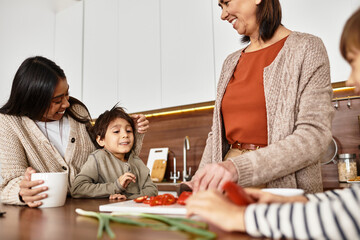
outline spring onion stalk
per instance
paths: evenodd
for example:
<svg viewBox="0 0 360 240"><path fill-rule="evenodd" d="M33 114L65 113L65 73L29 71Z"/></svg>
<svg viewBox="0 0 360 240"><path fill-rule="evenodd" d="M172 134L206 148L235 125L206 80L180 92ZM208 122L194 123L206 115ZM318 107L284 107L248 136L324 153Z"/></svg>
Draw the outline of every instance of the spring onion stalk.
<svg viewBox="0 0 360 240"><path fill-rule="evenodd" d="M206 228L208 227L207 223L193 220L188 218L179 218L173 217L175 218L171 218L171 220L183 222L185 222L196 225L197 226L205 229Z"/></svg>
<svg viewBox="0 0 360 240"><path fill-rule="evenodd" d="M101 238L102 236L105 223L104 218L98 213L90 211L86 211L78 208L74 211L80 215L84 216L93 217L97 218L99 221L99 225L97 234L97 238ZM109 236L111 237L110 234Z"/></svg>
<svg viewBox="0 0 360 240"><path fill-rule="evenodd" d="M192 220L184 218L172 218L159 215L148 214L144 213L119 213L105 214L89 211L85 211L81 209L74 210L80 215L94 217L99 220L99 225L97 235L98 239L102 237L104 228L110 238L115 238L115 234L113 232L110 227L110 221L118 222L119 223L132 225L144 227L151 227L152 229L171 230L179 230L198 235L206 239L212 239L216 238L216 234L212 232L205 229L195 227L185 224L185 222L197 225L198 226L207 226L202 223ZM167 224L168 226L158 224L154 224L139 222L132 219L127 218L118 216L136 216L156 220Z"/></svg>
<svg viewBox="0 0 360 240"><path fill-rule="evenodd" d="M180 222L178 217L176 220L172 220L172 218L159 215L150 214L144 213L123 213L115 212L111 215L118 216L122 216L120 215L127 216L125 215L132 216L136 216L157 220L163 222L167 224L172 228L173 228L184 231L204 237L207 239L212 239L216 238L216 234L210 231L203 229L189 226L189 225Z"/></svg>

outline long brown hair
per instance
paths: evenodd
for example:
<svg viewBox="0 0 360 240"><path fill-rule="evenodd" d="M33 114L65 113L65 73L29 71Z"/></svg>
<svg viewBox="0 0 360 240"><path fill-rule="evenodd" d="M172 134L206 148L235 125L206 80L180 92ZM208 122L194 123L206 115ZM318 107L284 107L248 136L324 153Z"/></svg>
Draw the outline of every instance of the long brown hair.
<svg viewBox="0 0 360 240"><path fill-rule="evenodd" d="M282 17L282 13L281 6L279 0L262 0L260 4L257 6L256 15L257 22L259 25L259 38L264 41L270 40L273 36L275 32L281 24ZM247 43L251 41L249 36L244 36L240 39L243 43Z"/></svg>
<svg viewBox="0 0 360 240"><path fill-rule="evenodd" d="M63 70L54 62L42 56L36 56L25 59L18 69L13 80L10 96L8 100L0 109L0 113L9 115L20 116L26 116L33 120L40 120L50 106L54 91L58 83L62 79L66 79L66 76ZM65 114L69 115L75 120L81 123L90 124L91 119L89 112L84 104L78 100L72 97L69 98L70 107L66 109ZM73 108L74 105L81 105L87 112L87 116L82 116L75 112Z"/></svg>
<svg viewBox="0 0 360 240"><path fill-rule="evenodd" d="M343 29L340 42L340 51L345 60L347 60L347 53L353 48L360 50L360 7L358 10L354 12L350 18L347 21Z"/></svg>

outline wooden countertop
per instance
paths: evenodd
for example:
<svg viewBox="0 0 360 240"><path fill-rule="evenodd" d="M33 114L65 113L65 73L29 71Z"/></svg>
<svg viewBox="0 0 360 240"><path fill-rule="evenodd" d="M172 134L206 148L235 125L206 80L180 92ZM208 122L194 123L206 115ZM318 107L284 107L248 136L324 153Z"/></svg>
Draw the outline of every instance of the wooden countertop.
<svg viewBox="0 0 360 240"><path fill-rule="evenodd" d="M68 239L96 239L98 221L91 218L79 216L75 213L75 208L80 208L91 211L98 211L99 205L114 202L107 199L79 199L67 198L66 203L63 207L39 209L22 206L17 206L0 204L0 211L4 211L7 213L2 217L0 217L0 239L35 239L39 240L46 239ZM118 238L125 239L139 239L143 240L150 239L155 239L159 240L164 239L192 239L194 236L178 231L162 231L125 225L117 223L111 223L111 227ZM210 229L218 235L218 239L254 239L246 234L238 233L228 233L221 230L210 224ZM336 182L324 182L324 190L326 190L349 187L349 184ZM160 191L176 191L180 184L166 183L157 184ZM104 231L103 239L110 239Z"/></svg>
<svg viewBox="0 0 360 240"><path fill-rule="evenodd" d="M111 202L107 199L77 199L67 198L66 203L63 207L39 209L22 206L17 206L0 204L0 210L7 212L4 216L0 218L0 239L27 239L46 240L50 239L54 240L59 239L64 240L79 239L96 239L98 223L96 219L80 216L75 213L75 208L80 208L91 211L98 211L99 205ZM166 231L154 230L147 228L136 227L112 222L111 227L113 231L116 235L116 239L139 239L143 240L150 239L162 240L175 239L192 239L195 237L184 232L174 231ZM238 233L228 233L210 225L210 229L218 235L218 239L254 239L246 234ZM104 231L103 239L110 239Z"/></svg>

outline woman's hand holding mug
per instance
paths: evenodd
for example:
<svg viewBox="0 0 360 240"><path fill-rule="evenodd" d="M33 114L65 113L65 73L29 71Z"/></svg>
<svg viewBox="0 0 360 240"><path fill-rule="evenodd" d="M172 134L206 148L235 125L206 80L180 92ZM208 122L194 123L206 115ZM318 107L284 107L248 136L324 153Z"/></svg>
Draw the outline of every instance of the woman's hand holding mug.
<svg viewBox="0 0 360 240"><path fill-rule="evenodd" d="M47 194L40 194L40 193L45 191L49 188L45 186L33 189L32 188L45 182L42 180L31 181L31 174L36 172L32 167L28 167L24 175L24 179L20 182L20 186L19 197L21 197L22 201L26 203L29 207L38 207L43 203L39 200L45 199L47 196Z"/></svg>

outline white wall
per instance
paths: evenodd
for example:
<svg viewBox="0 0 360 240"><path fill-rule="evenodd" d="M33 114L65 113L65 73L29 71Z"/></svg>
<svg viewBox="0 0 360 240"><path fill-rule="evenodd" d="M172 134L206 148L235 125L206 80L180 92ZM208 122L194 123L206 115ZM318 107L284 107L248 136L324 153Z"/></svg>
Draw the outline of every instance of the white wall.
<svg viewBox="0 0 360 240"><path fill-rule="evenodd" d="M360 0L299 0L295 1L291 0L280 0L283 11L283 23L285 27L295 31L306 32L320 37L323 41L327 50L330 61L331 73L331 78L332 82L345 81L349 75L350 71L350 68L348 64L342 57L339 50L340 38L343 27L346 21L349 17L360 5Z"/></svg>
<svg viewBox="0 0 360 240"><path fill-rule="evenodd" d="M46 0L0 0L0 75L0 105L3 105L9 96L13 78L17 69L25 58L36 55L41 55L53 59L54 57L54 39L55 14L50 10L49 2Z"/></svg>

